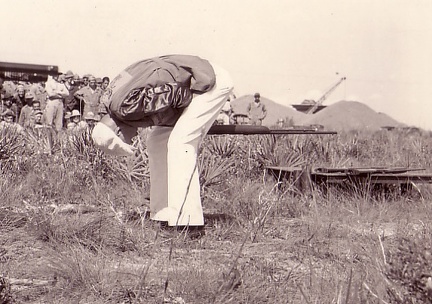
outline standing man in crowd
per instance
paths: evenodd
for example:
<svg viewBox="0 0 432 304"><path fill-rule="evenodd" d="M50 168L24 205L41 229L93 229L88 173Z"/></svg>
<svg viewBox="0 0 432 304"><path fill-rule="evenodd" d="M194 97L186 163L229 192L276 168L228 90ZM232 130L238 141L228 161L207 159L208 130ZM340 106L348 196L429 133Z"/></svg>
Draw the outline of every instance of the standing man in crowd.
<svg viewBox="0 0 432 304"><path fill-rule="evenodd" d="M101 88L104 93L108 87L110 82L110 78L108 77L103 77L102 79L102 83Z"/></svg>
<svg viewBox="0 0 432 304"><path fill-rule="evenodd" d="M217 118L217 123L221 125L227 125L231 124L232 118L233 110L230 100L231 102L230 97L229 97L222 108Z"/></svg>
<svg viewBox="0 0 432 304"><path fill-rule="evenodd" d="M46 106L45 113L46 125L53 127L56 131L61 131L63 125L64 103L64 98L69 96L69 92L65 85L58 80L60 79L56 76L53 76L51 80L47 81L46 86L46 90L48 98Z"/></svg>
<svg viewBox="0 0 432 304"><path fill-rule="evenodd" d="M38 100L40 103L41 110L44 110L46 106L47 98L47 94L45 88L46 85L45 82L39 82L34 84L33 84L30 89L30 90L33 94L35 96L34 100Z"/></svg>
<svg viewBox="0 0 432 304"><path fill-rule="evenodd" d="M6 91L3 95L2 98L0 106L0 115L8 110L12 111L15 115L14 117L16 117L17 113L17 108L16 104L13 103L13 95Z"/></svg>
<svg viewBox="0 0 432 304"><path fill-rule="evenodd" d="M16 93L14 97L14 101L12 101L16 104L17 110L16 117L19 117L22 109L26 103L25 99L25 95L26 91L24 85L20 84L19 84L16 89Z"/></svg>
<svg viewBox="0 0 432 304"><path fill-rule="evenodd" d="M25 103L26 103L21 110L18 120L18 125L19 123L22 127L27 128L33 124L34 122L34 112L33 105L34 97L33 93L29 92L28 91L25 95Z"/></svg>
<svg viewBox="0 0 432 304"><path fill-rule="evenodd" d="M138 128L152 126L146 142L148 149L151 187L150 192L150 205L151 219L172 227L181 227L200 236L204 233L204 221L200 193L200 187L197 164L198 147L217 117L233 88L231 77L225 70L199 57L186 55L170 55L140 61L129 66L114 79L109 88L109 94L103 95L103 100L107 107L108 112L94 128L92 135L96 144L107 153L119 155L133 154L133 148L129 145Z"/></svg>
<svg viewBox="0 0 432 304"><path fill-rule="evenodd" d="M3 85L4 83L5 77L3 73L1 71L0 74L0 103L2 102L4 94L6 93L6 91ZM1 111L0 114L1 116Z"/></svg>
<svg viewBox="0 0 432 304"><path fill-rule="evenodd" d="M93 76L89 76L89 84L75 92L74 96L79 100L80 106L80 111L84 117L89 112L98 113L99 109L99 100L102 94L101 88L97 86L96 82L96 78Z"/></svg>
<svg viewBox="0 0 432 304"><path fill-rule="evenodd" d="M84 74L82 78L82 82L80 88L82 88L88 86L89 82L89 77L92 75L88 74Z"/></svg>
<svg viewBox="0 0 432 304"><path fill-rule="evenodd" d="M261 126L262 122L265 118L267 114L267 110L264 104L261 102L260 97L260 93L255 93L254 96L254 101L249 103L247 110L248 110L249 122L252 125L256 125Z"/></svg>
<svg viewBox="0 0 432 304"><path fill-rule="evenodd" d="M74 95L79 89L77 85L75 84L74 79L74 75L72 71L67 71L65 75L64 74L65 82L65 87L67 88L68 92L68 96L65 97L64 103L65 107L65 111L73 112L72 111L72 110L77 109L78 111L79 107L79 102L75 96Z"/></svg>
<svg viewBox="0 0 432 304"><path fill-rule="evenodd" d="M102 96L108 92L108 87L110 83L110 78L108 77L104 77L102 80L101 91L102 91L100 99L102 98ZM101 100L99 102L99 108L97 114L101 116L103 116L108 113L107 112L105 106Z"/></svg>

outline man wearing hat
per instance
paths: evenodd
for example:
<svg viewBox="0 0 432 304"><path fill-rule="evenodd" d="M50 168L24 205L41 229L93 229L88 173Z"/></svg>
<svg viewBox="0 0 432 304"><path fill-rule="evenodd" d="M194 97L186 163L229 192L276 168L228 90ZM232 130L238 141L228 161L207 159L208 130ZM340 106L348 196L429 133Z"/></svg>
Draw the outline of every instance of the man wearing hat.
<svg viewBox="0 0 432 304"><path fill-rule="evenodd" d="M93 75L89 74L84 74L82 78L82 84L81 88L84 87L88 86L89 82L89 77Z"/></svg>
<svg viewBox="0 0 432 304"><path fill-rule="evenodd" d="M85 116L89 112L98 113L99 107L99 100L102 94L102 89L96 85L96 79L93 75L89 77L89 85L80 89L74 93L75 98L79 101L80 106L79 107L81 112Z"/></svg>
<svg viewBox="0 0 432 304"><path fill-rule="evenodd" d="M41 110L36 110L34 113L34 123L32 127L35 129L41 129L43 128L47 126L43 123L43 111Z"/></svg>
<svg viewBox="0 0 432 304"><path fill-rule="evenodd" d="M79 90L79 87L75 84L74 79L74 74L69 70L64 75L65 81L65 85L68 90L69 94L64 98L65 111L71 111L75 109L79 110L79 100L75 97L75 93Z"/></svg>
<svg viewBox="0 0 432 304"><path fill-rule="evenodd" d="M18 121L18 124L25 128L30 127L34 122L34 113L33 106L34 96L31 92L27 92L25 95L25 103L26 103L22 109L21 110Z"/></svg>
<svg viewBox="0 0 432 304"><path fill-rule="evenodd" d="M18 112L16 104L13 103L13 95L6 91L3 96L0 105L0 114L5 112L6 110L10 110L14 113L16 118L17 112Z"/></svg>
<svg viewBox="0 0 432 304"><path fill-rule="evenodd" d="M67 125L67 129L70 130L75 131L84 129L88 126L87 125L84 121L81 121L81 115L79 111L77 110L73 110L70 116L70 121Z"/></svg>
<svg viewBox="0 0 432 304"><path fill-rule="evenodd" d="M153 220L172 226L194 227L201 232L204 224L201 201L197 162L198 146L215 120L233 88L231 77L225 70L197 56L181 55L170 55L139 61L128 67L113 80L108 89L108 93L102 97L108 112L94 128L92 136L96 144L105 152L116 155L129 155L134 153L133 147L129 145L138 128L152 126L146 142L149 159L150 177L150 215Z"/></svg>
<svg viewBox="0 0 432 304"><path fill-rule="evenodd" d="M7 109L2 113L3 119L3 125L10 125L14 123L16 115L11 109Z"/></svg>
<svg viewBox="0 0 432 304"><path fill-rule="evenodd" d="M74 74L73 81L74 85L79 89L81 85L81 80L78 74Z"/></svg>
<svg viewBox="0 0 432 304"><path fill-rule="evenodd" d="M87 112L87 113L84 117L84 119L86 123L89 130L92 130L94 127L96 123L100 121L100 119L99 115L96 115L92 112Z"/></svg>
<svg viewBox="0 0 432 304"><path fill-rule="evenodd" d="M249 124L261 126L262 122L265 118L267 114L267 110L264 104L261 102L260 97L260 93L255 93L254 96L254 101L249 103L248 108L247 108L249 120Z"/></svg>
<svg viewBox="0 0 432 304"><path fill-rule="evenodd" d="M103 80L102 82L102 78L98 77L96 77L96 83L97 87L101 87Z"/></svg>
<svg viewBox="0 0 432 304"><path fill-rule="evenodd" d="M0 122L0 129L3 128L14 128L18 133L23 134L24 132L24 130L19 124L15 123L16 114L11 110L9 109L7 109L2 113L3 117L3 121Z"/></svg>
<svg viewBox="0 0 432 304"><path fill-rule="evenodd" d="M26 89L25 88L23 84L19 84L16 88L16 93L14 94L13 101L16 105L17 109L17 117L19 117L21 110L26 103L25 98Z"/></svg>
<svg viewBox="0 0 432 304"><path fill-rule="evenodd" d="M46 91L48 99L46 105L45 112L46 124L54 128L58 131L62 130L63 125L64 103L64 98L69 96L69 92L65 85L59 81L58 77L52 77L46 84Z"/></svg>

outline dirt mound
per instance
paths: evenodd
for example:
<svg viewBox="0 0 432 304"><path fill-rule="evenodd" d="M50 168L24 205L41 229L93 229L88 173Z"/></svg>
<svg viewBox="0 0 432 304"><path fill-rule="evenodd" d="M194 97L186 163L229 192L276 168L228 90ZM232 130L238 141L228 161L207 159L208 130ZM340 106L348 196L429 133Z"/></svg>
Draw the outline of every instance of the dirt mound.
<svg viewBox="0 0 432 304"><path fill-rule="evenodd" d="M316 124L323 125L325 129L332 130L352 130L357 129L378 130L385 126L401 127L403 125L386 114L376 112L366 105L362 103L354 101L341 101L329 106L317 113L306 117L302 122L302 124L307 125Z"/></svg>
<svg viewBox="0 0 432 304"><path fill-rule="evenodd" d="M276 125L278 118L288 119L292 119L295 124L299 124L303 121L305 114L297 111L294 108L285 106L277 103L265 97L261 97L261 102L266 106L267 112L267 116L263 121L263 125L267 126L271 126ZM247 114L247 107L249 103L254 101L253 95L245 95L231 101L232 108L235 114Z"/></svg>

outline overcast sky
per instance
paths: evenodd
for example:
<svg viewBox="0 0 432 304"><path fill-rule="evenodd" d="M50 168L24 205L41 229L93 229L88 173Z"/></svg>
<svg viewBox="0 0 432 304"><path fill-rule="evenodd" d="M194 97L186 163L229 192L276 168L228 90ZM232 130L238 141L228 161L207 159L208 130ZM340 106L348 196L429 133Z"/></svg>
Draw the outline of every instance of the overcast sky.
<svg viewBox="0 0 432 304"><path fill-rule="evenodd" d="M259 92L263 96L285 105L301 103L305 99L318 99L342 77L348 78L323 103L328 105L341 100L351 100L363 102L378 112L383 112L402 122L432 130L432 17L432 1L364 0L353 1L243 0L193 0L171 1L157 0L121 1L105 0L101 1L79 0L68 1L46 0L0 0L0 61L58 65L61 71L71 70L77 74L92 73L99 77L108 76L113 77L124 68L135 61L153 56L177 53L197 55L215 62L231 71L237 96Z"/></svg>

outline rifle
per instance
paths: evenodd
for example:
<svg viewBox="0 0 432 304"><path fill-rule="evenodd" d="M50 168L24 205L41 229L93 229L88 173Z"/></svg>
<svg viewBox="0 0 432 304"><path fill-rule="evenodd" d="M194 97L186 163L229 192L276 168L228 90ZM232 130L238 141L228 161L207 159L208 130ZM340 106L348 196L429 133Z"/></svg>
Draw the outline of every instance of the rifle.
<svg viewBox="0 0 432 304"><path fill-rule="evenodd" d="M323 131L307 129L270 129L264 126L242 125L213 125L209 130L207 134L210 135L220 135L224 134L241 135L261 135L265 134L280 135L286 134L287 135L334 135L338 133L334 131Z"/></svg>

